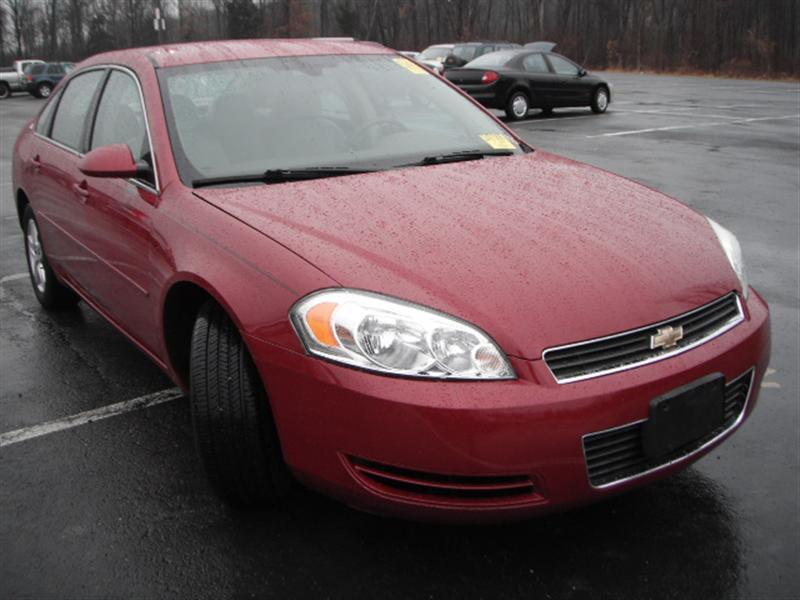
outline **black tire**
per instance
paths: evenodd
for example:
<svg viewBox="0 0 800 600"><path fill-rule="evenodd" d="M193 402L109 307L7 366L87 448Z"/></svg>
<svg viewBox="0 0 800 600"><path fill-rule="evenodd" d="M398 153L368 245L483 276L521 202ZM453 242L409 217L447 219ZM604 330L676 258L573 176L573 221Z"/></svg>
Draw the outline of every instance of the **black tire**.
<svg viewBox="0 0 800 600"><path fill-rule="evenodd" d="M52 84L48 82L40 82L36 87L36 97L45 99L48 98L52 92L53 88Z"/></svg>
<svg viewBox="0 0 800 600"><path fill-rule="evenodd" d="M594 90L592 98L591 110L595 113L598 114L604 113L607 109L610 100L609 91L605 86L600 86Z"/></svg>
<svg viewBox="0 0 800 600"><path fill-rule="evenodd" d="M48 310L60 310L74 307L80 300L78 295L59 281L49 264L34 213L31 206L27 204L23 216L23 228L26 260L33 290L41 306Z"/></svg>
<svg viewBox="0 0 800 600"><path fill-rule="evenodd" d="M291 478L284 463L268 399L256 369L235 325L218 304L209 301L199 311L192 334L190 364L191 413L197 449L209 479L215 491L232 505L241 507L262 505L284 496L291 484Z"/></svg>
<svg viewBox="0 0 800 600"><path fill-rule="evenodd" d="M11 95L11 90L9 85L5 82L0 82L0 100L8 99Z"/></svg>
<svg viewBox="0 0 800 600"><path fill-rule="evenodd" d="M515 121L518 121L526 118L530 109L530 99L527 93L518 89L510 95L506 104L505 112L508 118Z"/></svg>

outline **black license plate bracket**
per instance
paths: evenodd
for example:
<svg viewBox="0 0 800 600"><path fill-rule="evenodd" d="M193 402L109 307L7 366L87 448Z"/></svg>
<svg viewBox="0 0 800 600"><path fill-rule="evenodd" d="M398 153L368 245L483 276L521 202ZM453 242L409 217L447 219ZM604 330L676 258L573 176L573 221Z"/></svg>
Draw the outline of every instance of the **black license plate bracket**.
<svg viewBox="0 0 800 600"><path fill-rule="evenodd" d="M642 438L645 455L652 458L666 456L692 442L700 439L721 426L724 420L724 400L725 378L721 373L713 373L652 400L650 404L650 418L643 424Z"/></svg>

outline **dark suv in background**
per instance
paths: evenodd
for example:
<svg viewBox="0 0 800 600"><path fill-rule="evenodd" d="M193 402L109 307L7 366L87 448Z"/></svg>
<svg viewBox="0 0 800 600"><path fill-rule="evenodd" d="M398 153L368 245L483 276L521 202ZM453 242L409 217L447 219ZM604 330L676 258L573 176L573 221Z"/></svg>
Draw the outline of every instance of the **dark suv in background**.
<svg viewBox="0 0 800 600"><path fill-rule="evenodd" d="M443 63L445 68L461 67L473 60L483 55L494 51L521 48L520 44L507 42L470 42L466 43L455 44L451 52L446 58Z"/></svg>
<svg viewBox="0 0 800 600"><path fill-rule="evenodd" d="M67 74L73 70L75 66L74 63L62 62L52 62L50 63L39 63L31 65L25 69L23 85L28 92L34 96L40 98L47 98L60 80Z"/></svg>

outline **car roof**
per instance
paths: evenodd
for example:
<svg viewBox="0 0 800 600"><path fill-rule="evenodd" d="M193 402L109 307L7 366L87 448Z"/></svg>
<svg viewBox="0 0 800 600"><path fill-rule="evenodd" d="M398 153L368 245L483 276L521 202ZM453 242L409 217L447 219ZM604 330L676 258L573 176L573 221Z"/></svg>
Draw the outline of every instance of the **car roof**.
<svg viewBox="0 0 800 600"><path fill-rule="evenodd" d="M543 41L538 41L534 42L530 42L524 45L524 48L536 50L546 52L553 52L557 44L553 42Z"/></svg>
<svg viewBox="0 0 800 600"><path fill-rule="evenodd" d="M392 50L373 42L357 42L340 39L254 39L250 40L229 40L171 44L114 51L93 56L82 63L82 67L96 64L113 63L129 63L145 59L156 68L162 68L196 64L261 58L324 55L389 54L395 54Z"/></svg>

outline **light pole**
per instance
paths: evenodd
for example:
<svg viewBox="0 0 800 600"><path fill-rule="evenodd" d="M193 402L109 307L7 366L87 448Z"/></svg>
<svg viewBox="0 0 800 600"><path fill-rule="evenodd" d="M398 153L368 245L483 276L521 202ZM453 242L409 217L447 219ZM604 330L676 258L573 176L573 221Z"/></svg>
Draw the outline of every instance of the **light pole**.
<svg viewBox="0 0 800 600"><path fill-rule="evenodd" d="M164 33L166 29L166 20L163 16L160 4L160 0L153 0L154 10L154 17L153 22L154 28L157 33L157 39L159 45L163 44Z"/></svg>

